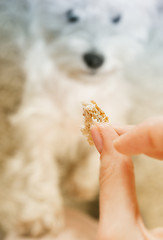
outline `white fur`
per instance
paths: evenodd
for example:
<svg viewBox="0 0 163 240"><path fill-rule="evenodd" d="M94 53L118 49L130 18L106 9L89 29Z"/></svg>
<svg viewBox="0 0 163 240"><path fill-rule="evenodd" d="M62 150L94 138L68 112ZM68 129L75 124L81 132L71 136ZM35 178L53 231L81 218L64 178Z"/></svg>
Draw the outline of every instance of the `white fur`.
<svg viewBox="0 0 163 240"><path fill-rule="evenodd" d="M131 103L128 84L123 74L124 67L138 56L148 41L149 34L152 28L151 18L155 17L155 1L128 0L117 1L103 0L99 1L95 4L93 0L73 0L69 1L51 0L36 0L31 3L30 17L28 23L29 37L25 52L25 58L22 64L23 68L26 73L26 79L22 102L18 110L10 119L11 123L21 136L22 140L21 147L13 158L12 162L9 160L2 178L5 183L2 187L2 192L8 187L7 193L1 197L0 214L6 218L2 225L4 229L11 230L16 224L20 225L20 230L23 234L38 235L52 228L56 231L62 224L62 206L61 193L59 185L80 198L87 199L93 198L97 192L98 186L98 159L86 144L80 132L82 121L82 115L81 102L93 99L108 113L111 123L117 123L128 122ZM83 61L83 54L91 51L104 55L105 61L103 66L97 70L90 70ZM76 23L67 23L65 11L73 8L80 21ZM118 24L113 24L110 20L118 14L122 14L122 21ZM12 204L8 203L8 199L12 200Z"/></svg>

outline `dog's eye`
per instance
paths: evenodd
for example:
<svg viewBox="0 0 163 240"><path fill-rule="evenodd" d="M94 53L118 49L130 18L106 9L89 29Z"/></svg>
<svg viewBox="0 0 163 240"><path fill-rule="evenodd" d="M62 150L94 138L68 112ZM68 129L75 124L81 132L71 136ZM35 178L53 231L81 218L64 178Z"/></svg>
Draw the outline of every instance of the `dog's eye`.
<svg viewBox="0 0 163 240"><path fill-rule="evenodd" d="M111 19L112 23L117 24L121 21L122 17L120 14L115 16Z"/></svg>
<svg viewBox="0 0 163 240"><path fill-rule="evenodd" d="M79 17L76 15L72 9L68 10L66 13L67 21L71 23L75 23L79 21Z"/></svg>

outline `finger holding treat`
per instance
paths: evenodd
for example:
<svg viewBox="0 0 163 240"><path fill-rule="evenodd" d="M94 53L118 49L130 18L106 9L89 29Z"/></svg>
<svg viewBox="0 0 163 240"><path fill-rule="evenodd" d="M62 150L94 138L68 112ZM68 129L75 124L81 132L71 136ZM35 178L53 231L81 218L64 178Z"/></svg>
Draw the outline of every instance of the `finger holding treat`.
<svg viewBox="0 0 163 240"><path fill-rule="evenodd" d="M159 117L161 118L152 119L144 122L134 127L133 126L121 127L116 127L114 128L119 135L121 135L119 138L114 141L114 145L117 150L122 153L129 155L141 154L142 153L147 155L151 157L157 158L163 160L163 117Z"/></svg>
<svg viewBox="0 0 163 240"><path fill-rule="evenodd" d="M84 115L86 123L86 127L83 133L87 136L88 140L91 139L92 144L92 139L96 147L100 154L100 164L101 162L100 171L100 219L98 233L98 240L104 239L125 240L150 240L163 239L163 229L157 229L153 232L149 232L145 227L141 218L137 202L135 186L135 179L133 165L131 158L128 156L120 153L116 150L114 146L114 142L119 138L119 134L107 123L103 121L103 118L97 117L97 113L94 108L96 106L89 104L84 106L84 111L86 110L86 113L84 112ZM97 121L94 120L97 118ZM89 121L89 124L86 122Z"/></svg>

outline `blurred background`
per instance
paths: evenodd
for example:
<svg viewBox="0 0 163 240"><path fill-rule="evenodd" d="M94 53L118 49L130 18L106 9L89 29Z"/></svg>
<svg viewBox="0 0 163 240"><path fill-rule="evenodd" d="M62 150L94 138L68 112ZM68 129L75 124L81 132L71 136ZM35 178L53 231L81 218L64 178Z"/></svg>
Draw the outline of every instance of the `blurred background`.
<svg viewBox="0 0 163 240"><path fill-rule="evenodd" d="M49 211L58 216L62 210L63 205L81 209L98 220L98 156L93 148L89 146L80 131L82 123L82 111L81 102L94 99L109 117L111 123L126 124L136 124L148 118L163 115L163 6L163 0L102 0L98 2L91 0L0 0L0 219L1 233L15 231L19 222L23 223L20 229L20 234L33 236L45 234L52 227L46 227L44 216ZM152 228L163 225L163 163L143 156L139 156L134 159L137 193L141 213L147 227ZM36 229L29 224L31 220L35 222L39 217L44 223ZM50 216L49 222L57 220Z"/></svg>

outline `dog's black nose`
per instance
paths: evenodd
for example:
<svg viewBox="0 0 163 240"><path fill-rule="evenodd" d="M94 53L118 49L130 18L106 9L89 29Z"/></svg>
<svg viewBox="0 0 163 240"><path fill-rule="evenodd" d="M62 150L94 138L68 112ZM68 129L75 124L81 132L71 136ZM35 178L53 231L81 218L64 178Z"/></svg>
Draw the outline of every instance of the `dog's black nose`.
<svg viewBox="0 0 163 240"><path fill-rule="evenodd" d="M104 57L103 56L96 53L87 53L83 55L84 62L86 63L89 68L96 69L102 66L102 65L104 61Z"/></svg>

